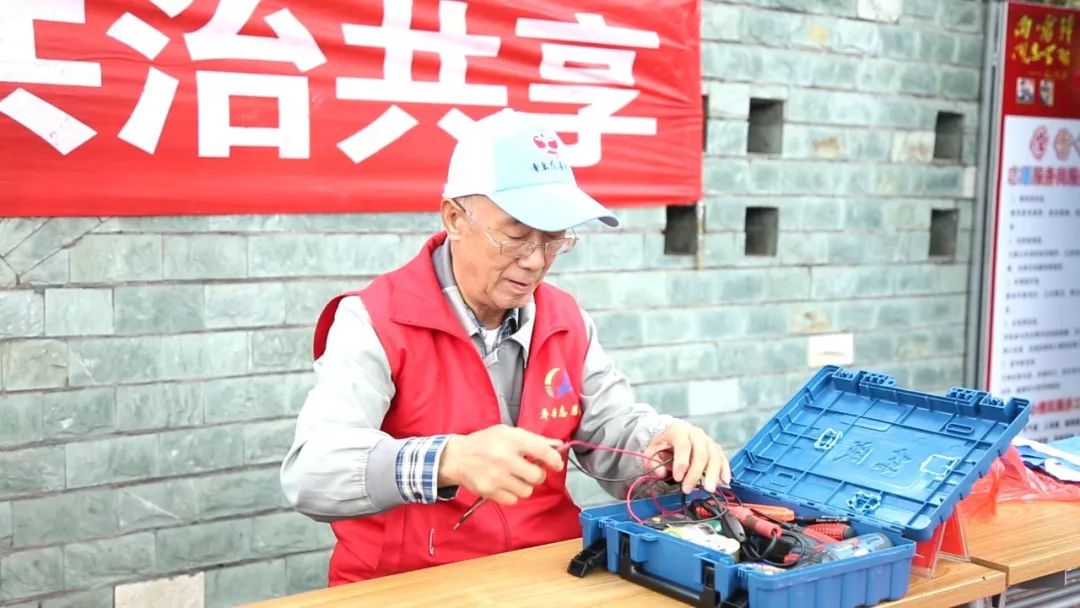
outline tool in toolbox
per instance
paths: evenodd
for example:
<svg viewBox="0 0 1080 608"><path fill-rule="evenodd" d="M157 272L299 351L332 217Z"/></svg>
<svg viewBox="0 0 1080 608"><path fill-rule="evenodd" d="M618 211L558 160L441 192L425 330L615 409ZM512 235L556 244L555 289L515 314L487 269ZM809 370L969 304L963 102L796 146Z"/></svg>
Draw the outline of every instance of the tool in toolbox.
<svg viewBox="0 0 1080 608"><path fill-rule="evenodd" d="M742 526L744 530L748 529L764 537L768 538L777 537L781 535L783 531L779 525L761 516L755 515L751 509L743 506L732 505L727 508Z"/></svg>
<svg viewBox="0 0 1080 608"><path fill-rule="evenodd" d="M952 514L957 503L1025 425L1030 412L1029 401L1015 397L1006 402L982 391L956 388L941 396L899 388L886 374L824 366L731 458L732 488L712 494L698 488L689 498L680 492L583 509L581 516L584 551L570 565L577 576L600 564L625 579L696 606L774 608L856 608L902 597L907 591L916 543L927 541ZM704 527L693 533L673 534L667 527L696 526L704 522L716 533L741 543L738 556L713 549L701 542L709 533ZM845 588L851 579L865 583Z"/></svg>
<svg viewBox="0 0 1080 608"><path fill-rule="evenodd" d="M748 503L743 503L743 507L750 509L759 515L765 516L774 521L785 522L795 522L796 517L794 511L790 508L773 505Z"/></svg>
<svg viewBox="0 0 1080 608"><path fill-rule="evenodd" d="M887 535L872 533L857 538L854 528L844 523L847 518L797 517L791 508L753 503L729 504L729 493L723 492L725 504L721 505L715 495L710 496L714 504L700 498L684 503L682 511L646 518L644 524L690 542L720 551L739 561L740 551L756 560L752 563L763 571L774 573L787 568L801 567L858 556L893 546ZM744 545L748 540L747 531L755 535L748 548ZM788 522L816 522L805 526Z"/></svg>
<svg viewBox="0 0 1080 608"><path fill-rule="evenodd" d="M739 561L739 556L777 567L788 568L795 566L818 545L836 541L832 537L819 533L809 533L798 526L772 520L765 512L787 519L794 519L794 512L785 508L763 508L761 504L740 503L738 498L725 492L718 495L698 490L709 498L683 499L680 511L663 510L663 514L641 520L647 526L697 544L719 550Z"/></svg>
<svg viewBox="0 0 1080 608"><path fill-rule="evenodd" d="M695 525L670 525L664 531L672 535L705 547L711 548L738 559L739 552L742 545L739 541L724 535L706 523Z"/></svg>
<svg viewBox="0 0 1080 608"><path fill-rule="evenodd" d="M840 523L821 523L809 525L805 528L808 532L812 532L824 535L835 540L842 540L851 538L856 535L855 529L846 524Z"/></svg>
<svg viewBox="0 0 1080 608"><path fill-rule="evenodd" d="M806 566L867 555L871 553L892 547L893 543L887 536L881 533L870 533L842 541L819 545L813 548L800 566Z"/></svg>
<svg viewBox="0 0 1080 608"><path fill-rule="evenodd" d="M838 540L826 532L826 529L814 526L803 526L780 523L779 525L797 533L801 534L810 539L818 543L829 543Z"/></svg>
<svg viewBox="0 0 1080 608"><path fill-rule="evenodd" d="M845 516L822 516L803 517L795 517L792 522L801 525L831 524L836 523L845 524L849 523L849 518Z"/></svg>

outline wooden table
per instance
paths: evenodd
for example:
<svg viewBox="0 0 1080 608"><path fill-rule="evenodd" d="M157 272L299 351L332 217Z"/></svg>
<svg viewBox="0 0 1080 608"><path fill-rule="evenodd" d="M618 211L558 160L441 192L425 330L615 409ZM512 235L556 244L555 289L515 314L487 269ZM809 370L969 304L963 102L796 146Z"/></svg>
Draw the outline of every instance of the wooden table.
<svg viewBox="0 0 1080 608"><path fill-rule="evenodd" d="M581 548L581 540L572 540L331 588L253 604L248 608L339 608L365 606L384 608L409 605L429 605L444 608L452 607L541 606L546 608L595 607L682 607L686 605L626 581L601 569L595 570L583 579L566 574L567 563ZM1004 573L974 564L944 559L939 561L934 580L913 579L908 593L902 600L878 605L890 608L946 608L1004 592L1006 578Z"/></svg>
<svg viewBox="0 0 1080 608"><path fill-rule="evenodd" d="M1006 578L1003 572L984 567L977 564L940 557L937 563L933 579L923 579L912 577L908 593L900 600L879 604L880 608L947 608L964 604L1003 593L1006 586Z"/></svg>
<svg viewBox="0 0 1080 608"><path fill-rule="evenodd" d="M965 526L969 554L976 563L1005 572L1009 586L1080 567L1080 502L1037 501L1033 502L1010 502L998 504L996 516L988 520L967 522Z"/></svg>

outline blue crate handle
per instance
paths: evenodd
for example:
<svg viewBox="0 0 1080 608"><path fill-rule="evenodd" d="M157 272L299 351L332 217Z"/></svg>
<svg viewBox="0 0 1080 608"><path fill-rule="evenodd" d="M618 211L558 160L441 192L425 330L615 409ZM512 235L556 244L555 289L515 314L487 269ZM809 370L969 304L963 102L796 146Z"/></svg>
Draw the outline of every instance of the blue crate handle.
<svg viewBox="0 0 1080 608"><path fill-rule="evenodd" d="M702 596L710 591L705 589L701 594L694 593L688 589L654 576L648 574L626 556L619 560L619 573L622 578L628 581L694 606L708 606L714 608L716 604L711 604L704 601Z"/></svg>
<svg viewBox="0 0 1080 608"><path fill-rule="evenodd" d="M649 574L638 564L631 559L630 555L628 534L619 533L618 573L623 579L689 604L699 608L718 608L723 600L715 588L715 581L705 580L701 593L696 593L691 590L666 580ZM706 572L710 572L711 565L705 563Z"/></svg>

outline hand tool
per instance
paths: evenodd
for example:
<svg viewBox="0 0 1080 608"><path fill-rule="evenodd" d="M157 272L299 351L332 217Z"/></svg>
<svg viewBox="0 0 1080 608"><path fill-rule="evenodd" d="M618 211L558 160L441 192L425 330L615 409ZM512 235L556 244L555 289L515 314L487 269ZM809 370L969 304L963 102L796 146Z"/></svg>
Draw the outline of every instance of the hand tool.
<svg viewBox="0 0 1080 608"><path fill-rule="evenodd" d="M463 514L452 528L452 531L456 531L476 510L486 502L486 498L477 498Z"/></svg>
<svg viewBox="0 0 1080 608"><path fill-rule="evenodd" d="M789 508L773 505L746 503L742 503L742 506L749 508L753 511L770 519L781 522L793 522L795 519L795 514L793 510Z"/></svg>
<svg viewBox="0 0 1080 608"><path fill-rule="evenodd" d="M780 536L782 532L780 526L761 517L756 516L749 508L742 506L735 506L733 505L726 508L737 519L744 529L749 529L759 535L767 538Z"/></svg>
<svg viewBox="0 0 1080 608"><path fill-rule="evenodd" d="M475 511L488 500L479 496L463 514L452 528L452 531L456 531ZM575 442L562 443L556 440L550 440L555 448L562 454L566 454L569 449ZM529 457L525 458L530 462L534 462L534 458Z"/></svg>
<svg viewBox="0 0 1080 608"><path fill-rule="evenodd" d="M837 516L819 515L821 516L801 517L795 517L793 523L800 525L808 525L830 523L839 523L846 524L849 522L849 518L845 516Z"/></svg>
<svg viewBox="0 0 1080 608"><path fill-rule="evenodd" d="M845 523L819 523L806 526L805 530L808 532L817 532L828 536L836 540L843 540L855 537L857 535L854 529Z"/></svg>
<svg viewBox="0 0 1080 608"><path fill-rule="evenodd" d="M854 537L846 540L825 545L818 545L812 549L807 557L799 560L798 567L860 556L892 547L894 543L884 534L875 532Z"/></svg>

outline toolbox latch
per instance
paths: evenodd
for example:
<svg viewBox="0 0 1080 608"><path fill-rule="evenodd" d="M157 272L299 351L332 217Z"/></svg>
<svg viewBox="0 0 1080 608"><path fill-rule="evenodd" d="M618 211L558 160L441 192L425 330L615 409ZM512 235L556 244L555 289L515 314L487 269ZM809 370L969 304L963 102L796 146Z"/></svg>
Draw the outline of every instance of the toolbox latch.
<svg viewBox="0 0 1080 608"><path fill-rule="evenodd" d="M593 568L603 563L606 559L606 540L602 538L577 554L570 562L567 569L568 573L577 577L582 578L591 572Z"/></svg>

